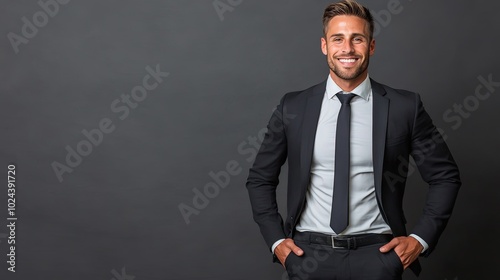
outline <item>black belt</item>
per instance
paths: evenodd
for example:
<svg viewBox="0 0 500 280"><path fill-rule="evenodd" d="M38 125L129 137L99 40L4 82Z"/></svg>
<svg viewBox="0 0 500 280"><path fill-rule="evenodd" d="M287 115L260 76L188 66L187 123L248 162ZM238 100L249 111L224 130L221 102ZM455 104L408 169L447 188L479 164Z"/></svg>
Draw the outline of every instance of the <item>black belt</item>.
<svg viewBox="0 0 500 280"><path fill-rule="evenodd" d="M373 234L351 235L347 235L335 236L318 233L308 232L296 232L296 233L293 239L297 241L303 241L316 244L332 246L334 248L338 248L355 249L359 247L381 243L386 243L393 239L393 236L390 234Z"/></svg>

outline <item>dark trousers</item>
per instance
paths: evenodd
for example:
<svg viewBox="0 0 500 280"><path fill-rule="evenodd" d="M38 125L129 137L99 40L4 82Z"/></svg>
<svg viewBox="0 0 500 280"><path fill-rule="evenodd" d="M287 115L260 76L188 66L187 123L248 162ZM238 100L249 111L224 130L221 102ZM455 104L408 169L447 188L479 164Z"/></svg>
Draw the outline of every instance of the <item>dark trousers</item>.
<svg viewBox="0 0 500 280"><path fill-rule="evenodd" d="M402 280L403 266L398 256L393 250L387 253L381 253L378 249L386 243L382 243L364 246L354 249L334 248L330 245L316 244L308 241L294 240L296 244L305 252L300 257L291 252L285 261L286 269L290 280L345 280L349 279L354 280Z"/></svg>

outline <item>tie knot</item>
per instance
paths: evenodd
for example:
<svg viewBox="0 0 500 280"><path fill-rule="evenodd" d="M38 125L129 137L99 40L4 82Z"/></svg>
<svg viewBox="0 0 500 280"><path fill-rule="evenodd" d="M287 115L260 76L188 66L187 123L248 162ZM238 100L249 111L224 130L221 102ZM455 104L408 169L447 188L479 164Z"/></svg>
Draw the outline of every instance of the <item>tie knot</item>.
<svg viewBox="0 0 500 280"><path fill-rule="evenodd" d="M349 104L351 101L355 96L356 95L352 93L344 94L340 93L336 95L342 104Z"/></svg>

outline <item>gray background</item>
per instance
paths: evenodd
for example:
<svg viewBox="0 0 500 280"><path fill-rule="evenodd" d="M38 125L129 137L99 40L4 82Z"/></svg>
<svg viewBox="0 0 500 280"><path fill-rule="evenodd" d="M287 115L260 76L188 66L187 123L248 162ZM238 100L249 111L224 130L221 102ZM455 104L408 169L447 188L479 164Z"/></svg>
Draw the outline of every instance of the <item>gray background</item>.
<svg viewBox="0 0 500 280"><path fill-rule="evenodd" d="M0 82L1 168L6 173L9 162L17 165L17 253L16 273L7 272L6 253L7 182L5 174L0 192L0 279L134 279L282 279L283 271L279 265L271 263L271 256L252 218L245 183L252 154L238 151L238 147L249 149L248 138L258 136L283 93L304 88L325 80L328 70L320 46L322 11L329 1L232 1L233 9L219 16L211 1L96 1L73 1L59 7L59 12L15 53L7 35L10 31L21 36L24 16L30 20L41 8L36 1L1 1L0 16ZM447 141L461 169L463 185L453 216L435 252L422 262L424 269L420 279L498 279L498 198L499 88L477 106L457 129L453 127L456 123L443 118L443 113L473 96L481 75L500 82L499 59L500 3L496 1L460 1L400 0L402 11L381 22L377 37L377 49L370 66L370 77L394 87L419 92L430 115L447 136ZM84 137L81 131L95 129L102 118L109 118L116 126L88 156L59 182L51 165L55 161L65 164L66 146L75 147ZM186 224L178 208L180 204L193 205L194 189L200 190L213 180L208 173L223 171L232 160L242 168L217 195ZM109 107L113 101L142 83L148 65L154 67L171 74L123 120ZM407 184L406 210L410 226L420 213L426 188L415 171ZM380 15L391 0L361 2ZM279 189L280 206L284 204L285 187ZM416 279L409 271L404 279ZM485 256L493 250L493 257Z"/></svg>

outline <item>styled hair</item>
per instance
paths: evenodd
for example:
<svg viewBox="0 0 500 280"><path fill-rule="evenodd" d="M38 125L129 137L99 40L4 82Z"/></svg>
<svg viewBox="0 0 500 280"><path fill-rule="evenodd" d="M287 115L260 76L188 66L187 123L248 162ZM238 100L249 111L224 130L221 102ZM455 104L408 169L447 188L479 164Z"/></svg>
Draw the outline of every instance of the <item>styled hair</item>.
<svg viewBox="0 0 500 280"><path fill-rule="evenodd" d="M354 0L344 0L339 2L328 5L325 9L323 17L323 33L326 38L327 28L330 21L333 17L341 15L347 15L356 16L361 18L365 20L369 23L370 33L370 39L373 38L374 30L374 21L371 13L368 8L365 7Z"/></svg>

